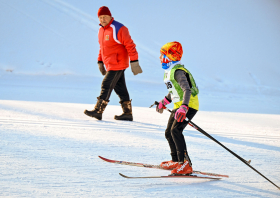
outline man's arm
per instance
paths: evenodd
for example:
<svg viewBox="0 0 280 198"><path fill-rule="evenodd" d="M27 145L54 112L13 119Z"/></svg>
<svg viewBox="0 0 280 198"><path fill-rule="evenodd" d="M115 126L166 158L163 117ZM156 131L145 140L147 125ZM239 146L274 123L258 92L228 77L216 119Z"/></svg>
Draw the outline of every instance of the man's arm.
<svg viewBox="0 0 280 198"><path fill-rule="evenodd" d="M122 26L119 31L117 36L119 41L124 45L127 50L129 57L130 57L130 61L134 61L138 60L138 53L136 49L136 46L131 37L127 28L128 27Z"/></svg>
<svg viewBox="0 0 280 198"><path fill-rule="evenodd" d="M98 58L98 62L103 62L102 56L101 53L101 48L99 51Z"/></svg>

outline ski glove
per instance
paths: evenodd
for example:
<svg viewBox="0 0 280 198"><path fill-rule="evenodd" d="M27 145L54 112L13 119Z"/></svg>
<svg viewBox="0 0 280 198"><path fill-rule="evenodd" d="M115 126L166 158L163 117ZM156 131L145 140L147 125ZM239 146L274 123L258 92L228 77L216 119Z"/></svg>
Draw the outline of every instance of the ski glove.
<svg viewBox="0 0 280 198"><path fill-rule="evenodd" d="M184 122L182 121L186 119L186 114L188 111L189 107L185 105L181 105L179 109L177 110L175 114L175 118L177 121L178 122Z"/></svg>
<svg viewBox="0 0 280 198"><path fill-rule="evenodd" d="M164 99L160 101L156 108L156 111L160 113L163 113L164 107L169 104L171 103L171 101L165 97Z"/></svg>
<svg viewBox="0 0 280 198"><path fill-rule="evenodd" d="M100 71L103 76L106 74L106 69L105 71L104 63L102 61L98 61L98 66Z"/></svg>
<svg viewBox="0 0 280 198"><path fill-rule="evenodd" d="M142 70L139 64L139 61L137 60L133 61L130 61L131 67L131 69L134 75L136 75L143 72L142 71Z"/></svg>

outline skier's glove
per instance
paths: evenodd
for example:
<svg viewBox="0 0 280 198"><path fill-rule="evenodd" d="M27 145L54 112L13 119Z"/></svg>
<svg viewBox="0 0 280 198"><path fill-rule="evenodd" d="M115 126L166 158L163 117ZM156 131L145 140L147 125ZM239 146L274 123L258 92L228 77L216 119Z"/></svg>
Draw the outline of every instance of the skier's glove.
<svg viewBox="0 0 280 198"><path fill-rule="evenodd" d="M143 72L142 71L142 70L139 64L139 61L137 60L133 61L130 61L131 67L131 69L134 75L136 75Z"/></svg>
<svg viewBox="0 0 280 198"><path fill-rule="evenodd" d="M104 63L102 61L98 61L98 66L100 71L103 76L106 74L106 69L105 71Z"/></svg>
<svg viewBox="0 0 280 198"><path fill-rule="evenodd" d="M188 111L189 107L186 105L181 105L179 109L177 110L175 114L175 118L177 121L178 122L183 122L186 118L186 114Z"/></svg>
<svg viewBox="0 0 280 198"><path fill-rule="evenodd" d="M172 102L167 98L165 97L164 99L160 101L156 108L156 111L160 113L163 113L163 111L166 105L170 104Z"/></svg>

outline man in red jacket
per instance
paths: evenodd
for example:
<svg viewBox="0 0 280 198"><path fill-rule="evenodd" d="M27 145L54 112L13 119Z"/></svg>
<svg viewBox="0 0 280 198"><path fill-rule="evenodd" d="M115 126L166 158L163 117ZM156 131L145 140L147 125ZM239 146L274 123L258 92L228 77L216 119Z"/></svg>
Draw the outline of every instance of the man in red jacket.
<svg viewBox="0 0 280 198"><path fill-rule="evenodd" d="M134 75L142 72L138 59L138 54L136 50L136 46L130 36L128 29L122 24L114 20L108 7L104 6L98 9L98 16L100 23L100 28L98 34L98 39L100 47L98 58L98 64L100 72L105 76L102 83L101 88L101 92L97 102L94 109L91 111L85 110L84 113L89 116L93 117L99 120L102 120L102 115L109 101L110 96L113 88L118 96L119 96L121 105L123 110L123 114L119 116L115 116L115 120L126 120L133 121L132 112L131 101L129 95L126 85L125 77L124 72L129 66L129 60L130 62L131 68Z"/></svg>

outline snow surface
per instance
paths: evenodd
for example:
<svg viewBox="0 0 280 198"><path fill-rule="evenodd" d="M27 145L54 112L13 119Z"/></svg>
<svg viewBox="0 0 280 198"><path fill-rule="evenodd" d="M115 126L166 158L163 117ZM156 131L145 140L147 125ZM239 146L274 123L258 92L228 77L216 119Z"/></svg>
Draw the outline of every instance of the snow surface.
<svg viewBox="0 0 280 198"><path fill-rule="evenodd" d="M114 115L121 113L121 107L112 105L108 106L105 112L103 121L95 120L84 115L82 111L90 106L89 104L37 102L0 100L1 111L0 120L1 140L0 187L2 196L23 197L162 197L279 197L280 191L275 187L221 147L189 126L185 130L185 134L189 152L195 170L227 174L231 177L218 181L190 179L145 179L131 180L120 177L118 172L131 176L168 175L169 171L118 165L105 162L98 158L98 154L111 159L157 164L170 158L168 145L164 136L164 132L169 113L159 114L153 109L138 107L133 108L135 122L117 121L113 119ZM251 165L274 182L279 185L280 165L280 131L279 115L214 112L206 112L200 111L193 121L229 148L247 160L252 159Z"/></svg>
<svg viewBox="0 0 280 198"><path fill-rule="evenodd" d="M139 1L41 0L0 0L0 180L0 197L180 197L280 197L280 191L275 187L221 147L189 126L184 131L189 151L195 170L228 174L229 178L217 181L182 179L157 179L129 180L118 176L119 172L132 176L167 175L167 171L117 165L104 162L97 157L99 155L112 159L156 164L170 159L168 146L164 133L169 113L159 114L147 107L166 96L166 88L162 80L163 71L159 63L159 48L167 42L177 40L183 44L184 54L182 61L194 76L200 90L200 110L193 121L230 149L245 159L252 160L251 165L279 186L280 182L280 66L280 5L278 1L229 0L201 1L161 1L145 0ZM121 113L118 98L113 92L101 122L88 117L83 114L84 109L92 109L100 92L102 77L96 64L98 50L97 33L99 27L96 15L98 7L108 5L114 17L127 26L137 46L140 64L144 72L134 77L129 67L126 72L127 85L132 99L134 122L114 121L113 116Z"/></svg>

